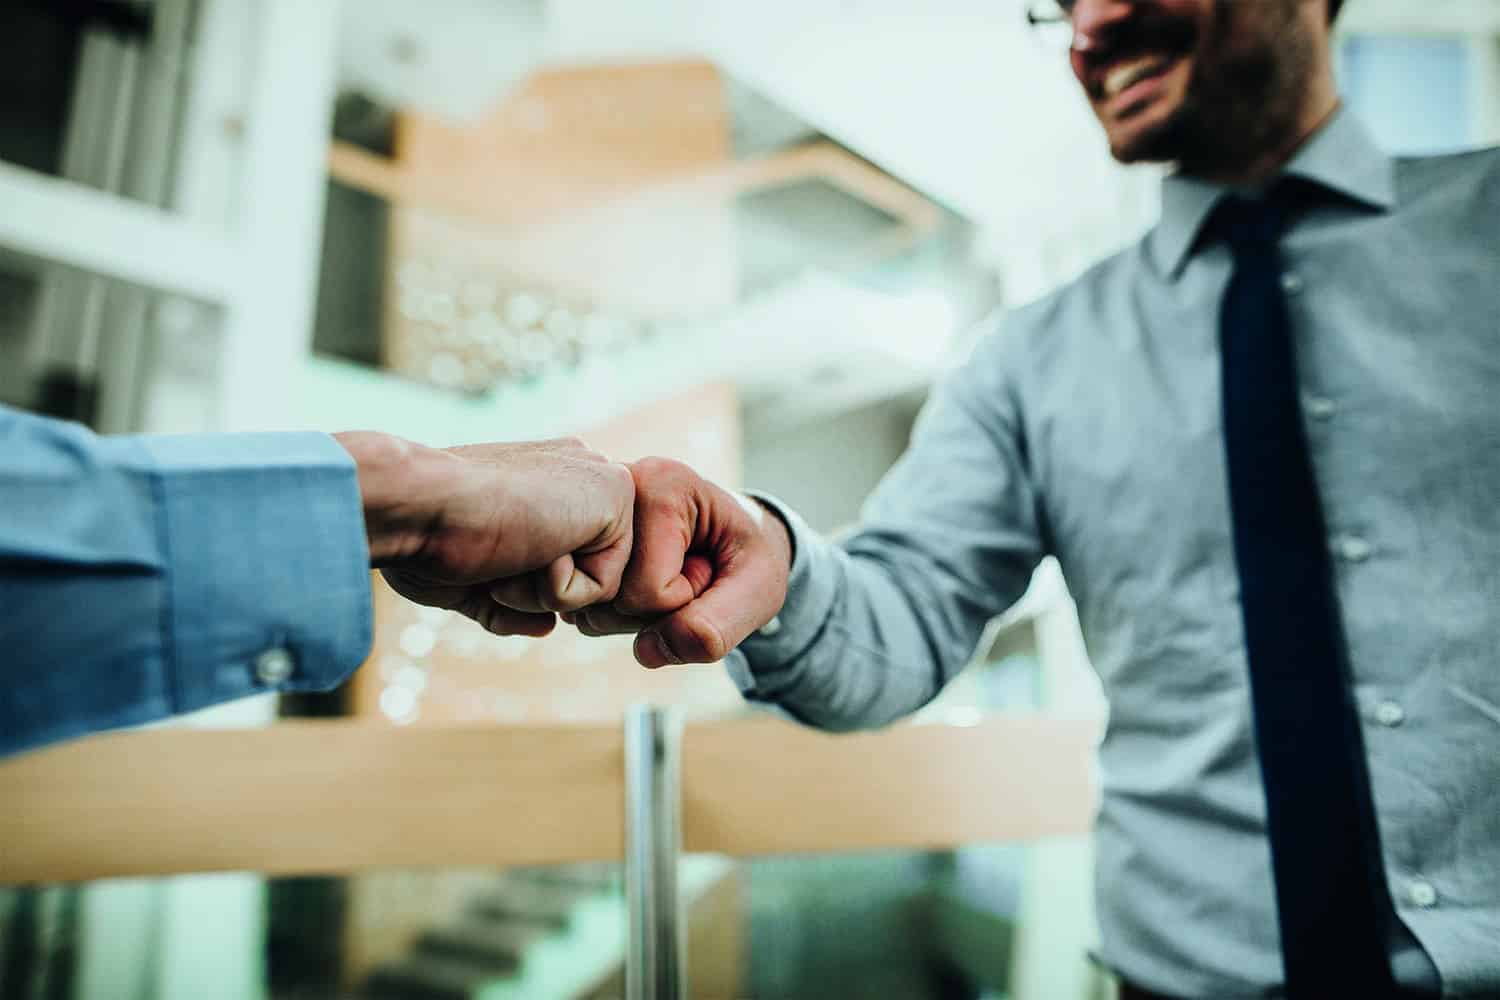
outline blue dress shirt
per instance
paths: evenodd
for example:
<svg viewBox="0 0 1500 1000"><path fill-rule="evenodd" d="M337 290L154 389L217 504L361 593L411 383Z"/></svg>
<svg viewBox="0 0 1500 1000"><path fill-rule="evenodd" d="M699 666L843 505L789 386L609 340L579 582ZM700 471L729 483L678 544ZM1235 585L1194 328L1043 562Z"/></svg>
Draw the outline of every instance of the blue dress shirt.
<svg viewBox="0 0 1500 1000"><path fill-rule="evenodd" d="M367 546L353 460L330 436L312 433L99 437L77 424L49 420L0 407L0 755L107 728L143 723L245 696L271 691L322 690L335 686L362 662L371 642L372 618Z"/></svg>

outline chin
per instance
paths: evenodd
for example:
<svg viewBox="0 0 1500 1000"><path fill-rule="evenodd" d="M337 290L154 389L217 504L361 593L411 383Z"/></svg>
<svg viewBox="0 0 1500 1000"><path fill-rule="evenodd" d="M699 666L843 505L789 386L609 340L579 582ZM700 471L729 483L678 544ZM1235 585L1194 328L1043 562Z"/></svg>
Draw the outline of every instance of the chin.
<svg viewBox="0 0 1500 1000"><path fill-rule="evenodd" d="M1197 130L1191 120L1198 117L1193 110L1198 103L1193 99L1190 86L1192 63L1184 60L1170 72L1163 92L1124 119L1108 119L1097 105L1094 110L1105 130L1112 157L1124 164L1150 162L1177 162L1184 156L1187 137Z"/></svg>
<svg viewBox="0 0 1500 1000"><path fill-rule="evenodd" d="M1173 162L1182 158L1182 151L1178 136L1176 115L1154 116L1152 121L1131 122L1128 127L1117 126L1106 131L1111 154L1119 163L1128 164L1148 162Z"/></svg>

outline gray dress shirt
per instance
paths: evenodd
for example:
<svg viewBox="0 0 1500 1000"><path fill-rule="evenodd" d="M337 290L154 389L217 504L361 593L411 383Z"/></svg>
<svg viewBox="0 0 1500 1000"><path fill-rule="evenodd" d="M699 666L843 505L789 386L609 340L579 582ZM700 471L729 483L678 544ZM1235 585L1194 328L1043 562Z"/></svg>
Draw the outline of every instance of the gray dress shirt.
<svg viewBox="0 0 1500 1000"><path fill-rule="evenodd" d="M1221 433L1217 314L1232 266L1228 249L1198 237L1223 188L1177 176L1165 181L1162 222L1144 238L1052 296L1011 314L939 390L919 420L911 448L870 499L861 530L834 546L787 513L797 547L788 598L773 633L751 637L727 664L743 692L831 730L884 724L927 703L969 658L984 625L1018 598L1045 554L1059 558L1111 708L1100 752L1102 803L1097 823L1098 905L1104 960L1141 986L1190 998L1274 993L1282 976L1261 782L1255 752ZM1390 885L1399 915L1437 965L1446 996L1500 993L1500 150L1397 161L1379 153L1355 118L1342 111L1305 145L1285 171L1317 183L1327 195L1286 234L1283 254L1309 443L1324 508Z"/></svg>

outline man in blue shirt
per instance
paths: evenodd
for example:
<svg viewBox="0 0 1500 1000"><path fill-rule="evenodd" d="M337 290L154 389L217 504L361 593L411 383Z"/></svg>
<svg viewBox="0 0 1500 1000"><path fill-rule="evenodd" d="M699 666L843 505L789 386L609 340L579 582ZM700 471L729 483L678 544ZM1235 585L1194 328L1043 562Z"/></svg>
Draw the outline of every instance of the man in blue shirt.
<svg viewBox="0 0 1500 1000"><path fill-rule="evenodd" d="M512 611L489 596L494 581L534 570L547 584L550 608L563 611L613 597L631 547L633 488L629 472L572 441L479 445L439 451L376 432L99 437L78 426L0 408L0 722L0 755L105 728L142 723L260 692L329 689L363 661L371 639L370 568L380 568L393 588L414 601L459 611L496 633L542 635L552 628L552 615Z"/></svg>
<svg viewBox="0 0 1500 1000"><path fill-rule="evenodd" d="M1380 151L1336 97L1326 0L1062 0L1052 12L1072 33L1071 65L1118 160L1171 162L1160 224L1139 242L1045 299L1011 313L935 393L904 456L869 500L860 530L833 544L767 496L748 506L676 462L636 464L636 542L618 602L567 616L590 634L637 631L636 658L649 667L723 659L743 693L811 724L837 729L884 724L920 708L967 662L986 623L1021 596L1039 559L1059 559L1111 709L1100 753L1102 800L1096 835L1102 958L1122 975L1126 998L1500 996L1500 174L1500 151L1395 161ZM499 590L512 608L543 611L546 588L518 581Z"/></svg>

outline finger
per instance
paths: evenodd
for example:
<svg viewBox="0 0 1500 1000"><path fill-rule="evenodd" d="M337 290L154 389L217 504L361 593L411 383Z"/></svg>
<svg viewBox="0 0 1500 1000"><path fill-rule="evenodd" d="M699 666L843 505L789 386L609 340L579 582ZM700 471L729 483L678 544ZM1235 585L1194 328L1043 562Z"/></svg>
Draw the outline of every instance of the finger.
<svg viewBox="0 0 1500 1000"><path fill-rule="evenodd" d="M534 614L514 611L492 603L486 613L477 620L490 633L503 636L522 636L541 638L550 634L556 628L556 616L550 613L544 614Z"/></svg>
<svg viewBox="0 0 1500 1000"><path fill-rule="evenodd" d="M639 633L634 648L636 658L643 666L652 667L684 663L710 663L720 661L741 642L776 613L770 595L781 593L782 585L778 583L779 570L770 550L738 554L717 573L710 587L698 598Z"/></svg>
<svg viewBox="0 0 1500 1000"><path fill-rule="evenodd" d="M646 460L631 467L637 486L634 519L634 544L616 602L617 609L629 614L654 615L676 610L693 599L693 586L682 572L698 528L695 478L672 463Z"/></svg>
<svg viewBox="0 0 1500 1000"><path fill-rule="evenodd" d="M684 559L681 574L688 582L692 597L696 599L709 589L714 576L713 563L707 556L698 554L690 554Z"/></svg>
<svg viewBox="0 0 1500 1000"><path fill-rule="evenodd" d="M551 610L569 612L612 601L618 594L620 583L630 556L631 540L628 531L626 536L598 551L576 553L562 557L550 564L538 584L538 598L542 605Z"/></svg>
<svg viewBox="0 0 1500 1000"><path fill-rule="evenodd" d="M457 606L456 610L472 619L494 635L519 635L539 638L548 635L555 627L556 620L554 614L523 612L495 603L482 588L474 588L470 595Z"/></svg>
<svg viewBox="0 0 1500 1000"><path fill-rule="evenodd" d="M626 634L634 634L651 623L651 619L623 614L608 606L598 606L578 613L578 628L587 635L596 636Z"/></svg>
<svg viewBox="0 0 1500 1000"><path fill-rule="evenodd" d="M591 638L599 638L617 634L620 634L618 630L614 630L596 625L586 612L579 612L575 625L576 628L581 635Z"/></svg>
<svg viewBox="0 0 1500 1000"><path fill-rule="evenodd" d="M489 586L488 594L493 601L515 611L533 613L548 613L553 610L545 605L540 592L547 588L539 573L526 573L492 582Z"/></svg>
<svg viewBox="0 0 1500 1000"><path fill-rule="evenodd" d="M630 612L624 603L617 601L611 606L603 606L587 609L595 627L607 634L617 634L639 631L662 615L641 615ZM680 577L688 583L686 590L692 600L708 589L713 579L712 561L706 556L691 553L684 560Z"/></svg>

